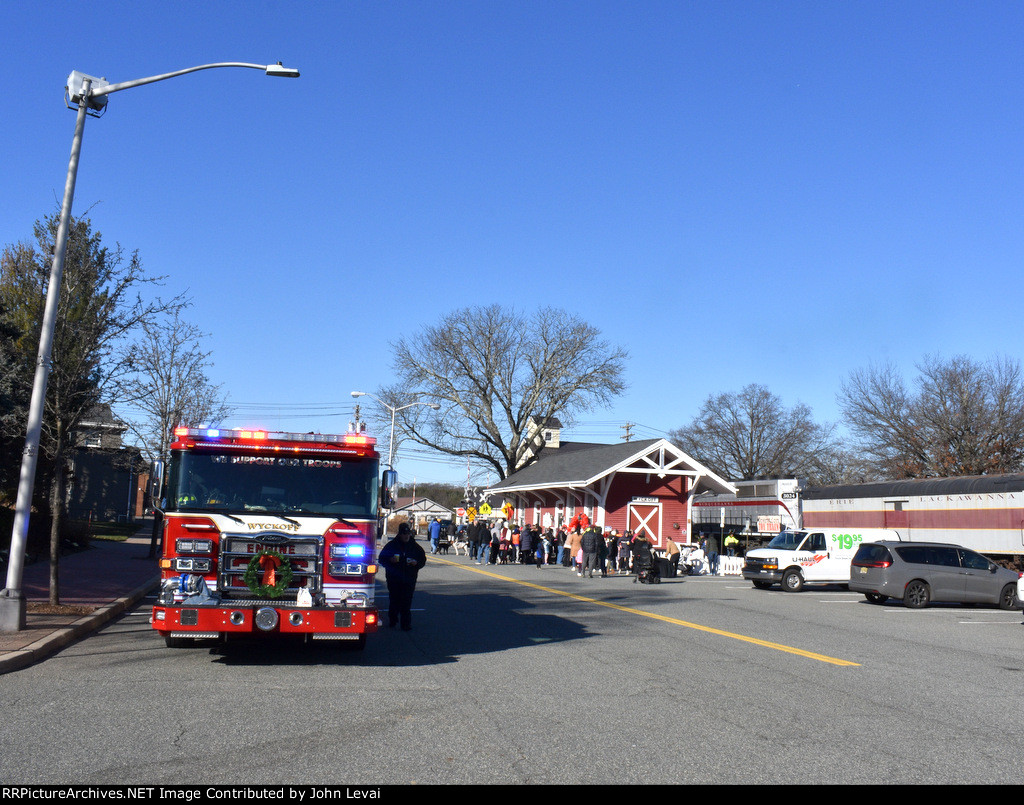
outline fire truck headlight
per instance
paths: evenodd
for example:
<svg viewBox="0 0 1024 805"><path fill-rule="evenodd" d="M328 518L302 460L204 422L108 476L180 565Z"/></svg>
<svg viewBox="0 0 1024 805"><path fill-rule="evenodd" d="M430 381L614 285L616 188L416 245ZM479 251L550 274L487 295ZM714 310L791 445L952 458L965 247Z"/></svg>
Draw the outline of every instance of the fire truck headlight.
<svg viewBox="0 0 1024 805"><path fill-rule="evenodd" d="M360 559L366 556L367 548L365 545L357 544L336 544L330 546L330 557L333 559L343 559L347 558Z"/></svg>
<svg viewBox="0 0 1024 805"><path fill-rule="evenodd" d="M172 561L173 569L178 572L201 573L206 573L210 571L211 567L211 559L189 558L179 558Z"/></svg>
<svg viewBox="0 0 1024 805"><path fill-rule="evenodd" d="M213 546L212 540L206 539L178 539L176 542L176 552L179 554L208 554L212 552Z"/></svg>
<svg viewBox="0 0 1024 805"><path fill-rule="evenodd" d="M332 561L328 563L328 574L335 577L360 576L364 575L368 572L366 566L359 563L348 563L341 561Z"/></svg>

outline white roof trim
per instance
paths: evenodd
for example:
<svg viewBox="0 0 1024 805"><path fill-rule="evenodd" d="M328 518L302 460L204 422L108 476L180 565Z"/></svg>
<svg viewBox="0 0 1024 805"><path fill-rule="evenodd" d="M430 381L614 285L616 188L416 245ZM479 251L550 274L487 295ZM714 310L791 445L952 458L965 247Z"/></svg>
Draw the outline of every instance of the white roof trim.
<svg viewBox="0 0 1024 805"><path fill-rule="evenodd" d="M662 477L669 475L690 477L696 480L703 479L712 487L719 487L715 491L735 494L739 491L734 485L718 476L667 440L660 439L651 446L628 457L616 465L607 468L590 478L571 481L519 485L485 490L488 494L502 494L514 492L548 489L586 489L602 478L616 473L653 474ZM638 462L642 462L644 466L631 466ZM651 455L657 458L652 460ZM682 466L687 469L678 469Z"/></svg>

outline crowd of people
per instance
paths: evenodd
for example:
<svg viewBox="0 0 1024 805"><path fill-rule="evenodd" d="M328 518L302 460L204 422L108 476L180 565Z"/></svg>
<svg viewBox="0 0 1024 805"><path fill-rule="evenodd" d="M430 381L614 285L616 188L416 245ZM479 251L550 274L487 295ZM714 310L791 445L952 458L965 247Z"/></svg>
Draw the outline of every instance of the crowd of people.
<svg viewBox="0 0 1024 805"><path fill-rule="evenodd" d="M449 522L445 527L436 516L426 529L431 554L446 553L450 544L463 547L476 564L517 564L571 568L581 577L593 578L595 572L602 576L637 573L659 560L667 560L668 575L718 575L721 555L741 555L738 539L732 530L720 541L719 535L700 533L698 543L680 545L670 539L658 553L647 539L630 531L603 530L590 522L586 515L581 515L556 528L529 524L521 527L504 519L488 520L482 518L461 527Z"/></svg>
<svg viewBox="0 0 1024 805"><path fill-rule="evenodd" d="M590 578L633 573L642 581L651 572L657 577L656 563L664 560L669 577L681 573L688 575L717 574L719 557L718 537L701 533L699 543L681 547L671 539L667 541L663 556L659 556L645 536L626 531L622 535L613 529L604 532L584 515L556 528L531 524L521 527L501 519L490 521L478 519L463 528L470 559L478 564L515 564L564 567L575 571L578 576ZM415 542L415 531L409 523L400 523L397 535L379 552L378 561L385 571L389 595L388 626L411 629L411 603L418 573L426 562L426 552ZM437 554L449 539L457 539L454 525L447 533L436 516L427 528L427 537L432 554ZM739 543L731 531L723 542L728 555L734 555Z"/></svg>
<svg viewBox="0 0 1024 805"><path fill-rule="evenodd" d="M627 531L620 533L614 529L603 531L593 524L575 519L557 528L529 524L521 527L503 520L477 520L467 526L465 535L471 560L479 564L526 564L541 568L551 566L571 569L581 577L607 576L633 573L657 559L651 544L644 536ZM682 553L678 545L670 540L666 554L674 572L678 569Z"/></svg>

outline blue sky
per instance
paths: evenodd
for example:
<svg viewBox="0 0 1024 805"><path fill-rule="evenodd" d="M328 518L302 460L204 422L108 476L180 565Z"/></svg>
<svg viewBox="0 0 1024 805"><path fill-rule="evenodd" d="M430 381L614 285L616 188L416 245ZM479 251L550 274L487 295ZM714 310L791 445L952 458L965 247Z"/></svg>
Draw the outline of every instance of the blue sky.
<svg viewBox="0 0 1024 805"><path fill-rule="evenodd" d="M531 310L542 303L563 308L598 325L609 341L629 348L628 390L611 409L586 413L571 436L588 441L617 441L627 420L638 437L659 436L690 421L707 395L761 382L789 403L806 402L819 420L838 421L837 391L852 370L891 360L909 376L926 354L1019 357L1024 245L1024 83L1021 79L1024 4L1008 2L431 2L59 2L12 0L0 6L0 38L9 72L1 141L0 244L30 239L33 222L59 205L75 121L61 95L71 70L122 81L218 61L277 62L302 70L300 80L271 79L254 70L211 70L112 95L104 118L87 121L74 208L111 242L137 250L149 272L167 276L166 291L195 297L188 319L209 333L217 379L238 411L230 424L327 431L344 429L352 412L351 390L373 391L391 381L389 343L463 306L496 302ZM403 479L465 481L465 467L410 451L397 464Z"/></svg>

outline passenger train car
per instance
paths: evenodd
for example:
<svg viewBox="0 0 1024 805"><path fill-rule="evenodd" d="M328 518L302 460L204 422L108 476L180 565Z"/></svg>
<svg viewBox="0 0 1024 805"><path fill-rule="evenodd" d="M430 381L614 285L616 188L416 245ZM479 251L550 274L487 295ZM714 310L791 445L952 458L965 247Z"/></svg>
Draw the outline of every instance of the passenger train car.
<svg viewBox="0 0 1024 805"><path fill-rule="evenodd" d="M955 543L989 555L1024 555L1024 474L920 479L818 487L805 487L801 494L803 528L883 528L896 530L902 540Z"/></svg>

